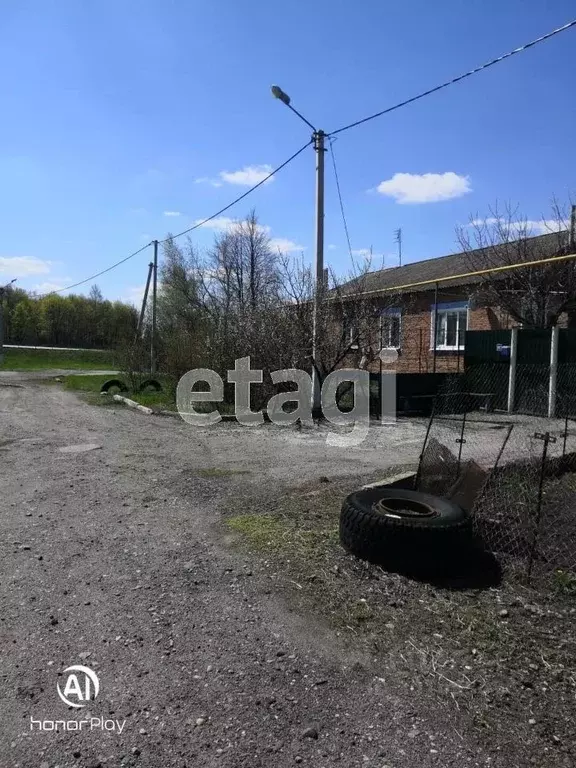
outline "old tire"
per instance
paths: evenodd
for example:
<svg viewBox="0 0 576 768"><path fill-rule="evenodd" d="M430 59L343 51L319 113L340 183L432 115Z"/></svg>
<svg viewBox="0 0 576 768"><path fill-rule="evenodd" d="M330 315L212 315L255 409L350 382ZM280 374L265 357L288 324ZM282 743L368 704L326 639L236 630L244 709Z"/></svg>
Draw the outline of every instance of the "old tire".
<svg viewBox="0 0 576 768"><path fill-rule="evenodd" d="M360 490L349 495L343 503L340 518L340 542L345 549L360 558L383 566L388 570L410 573L443 572L450 569L465 553L472 540L472 530L470 516L457 505L446 499L415 491L390 488L373 488Z"/></svg>
<svg viewBox="0 0 576 768"><path fill-rule="evenodd" d="M162 388L161 384L157 380L151 379L143 381L139 388L139 391L142 392L149 390L156 392L161 392Z"/></svg>
<svg viewBox="0 0 576 768"><path fill-rule="evenodd" d="M121 392L126 392L129 390L124 383L120 380L116 379L112 379L105 382L101 387L100 392L103 393L107 393L113 389L117 389Z"/></svg>

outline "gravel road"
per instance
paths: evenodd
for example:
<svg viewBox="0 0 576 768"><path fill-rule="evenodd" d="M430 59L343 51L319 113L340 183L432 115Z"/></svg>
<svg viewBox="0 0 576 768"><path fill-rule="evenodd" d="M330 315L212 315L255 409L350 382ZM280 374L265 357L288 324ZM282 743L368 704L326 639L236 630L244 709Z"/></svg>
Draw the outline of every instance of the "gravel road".
<svg viewBox="0 0 576 768"><path fill-rule="evenodd" d="M375 675L371 660L344 648L321 622L291 613L281 597L267 587L265 572L226 547L219 521L222 508L234 505L246 489L289 494L291 487L320 476L357 475L415 460L420 442L420 427L383 428L357 449L329 447L321 430L223 425L201 431L174 418L142 415L126 409L90 406L59 387L36 383L31 376L0 377L1 556L0 765L7 768L52 768L114 766L259 768L301 765L389 768L494 765L449 711L419 696L384 670ZM100 695L84 709L68 709L56 693L68 665L85 664L99 675ZM222 477L202 476L202 470L247 470ZM69 730L72 721L102 722L92 729ZM84 443L100 447L83 453L61 451ZM65 721L56 731L40 731L52 721Z"/></svg>

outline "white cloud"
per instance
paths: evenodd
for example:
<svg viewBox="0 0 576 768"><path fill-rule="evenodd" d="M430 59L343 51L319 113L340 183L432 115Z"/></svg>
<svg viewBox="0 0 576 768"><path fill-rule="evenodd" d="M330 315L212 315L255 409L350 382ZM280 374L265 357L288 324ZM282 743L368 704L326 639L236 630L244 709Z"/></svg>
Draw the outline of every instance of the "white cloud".
<svg viewBox="0 0 576 768"><path fill-rule="evenodd" d="M266 164L262 165L247 166L237 171L232 172L222 171L218 174L222 180L227 183L236 185L251 186L263 181L273 170L272 166ZM266 184L273 180L271 177Z"/></svg>
<svg viewBox="0 0 576 768"><path fill-rule="evenodd" d="M220 180L208 177L199 177L194 180L194 183L201 184L208 184L212 186L217 188L223 186L223 184Z"/></svg>
<svg viewBox="0 0 576 768"><path fill-rule="evenodd" d="M270 246L272 250L276 252L279 251L284 254L285 254L297 251L302 252L306 248L288 239L284 238L272 238L270 241Z"/></svg>
<svg viewBox="0 0 576 768"><path fill-rule="evenodd" d="M207 222L203 223L202 219L195 220L195 225L200 225L201 228L212 229L218 231L227 231L231 229L235 224L235 220L231 219L232 218L222 216L214 218Z"/></svg>
<svg viewBox="0 0 576 768"><path fill-rule="evenodd" d="M166 217L178 217L182 214L178 211L164 211L163 214Z"/></svg>
<svg viewBox="0 0 576 768"><path fill-rule="evenodd" d="M337 248L337 246L333 244L328 244L327 248L329 249L327 250L336 250Z"/></svg>
<svg viewBox="0 0 576 768"><path fill-rule="evenodd" d="M228 217L221 216L204 223L202 219L195 220L195 224L202 228L209 229L219 232L234 232L243 223ZM279 251L283 253L301 252L305 250L305 246L299 244L287 238L277 237L270 238L270 248L275 252ZM263 234L270 236L272 230L270 226L258 224L258 231Z"/></svg>
<svg viewBox="0 0 576 768"><path fill-rule="evenodd" d="M469 226L472 227L476 227L485 225L487 226L491 226L497 223L498 219L494 217L488 217L484 219L477 218L470 221Z"/></svg>
<svg viewBox="0 0 576 768"><path fill-rule="evenodd" d="M47 281L34 285L32 289L35 293L42 294L50 293L54 291L60 291L72 282L72 278L64 278L60 279L57 279L53 281Z"/></svg>
<svg viewBox="0 0 576 768"><path fill-rule="evenodd" d="M32 257L0 257L0 274L9 276L11 278L23 278L32 275L46 274L50 272L50 262Z"/></svg>
<svg viewBox="0 0 576 768"><path fill-rule="evenodd" d="M377 190L380 194L394 198L399 204L425 203L442 201L460 197L471 192L469 177L459 175L453 172L446 172L441 174L431 173L420 174L396 173L390 179L383 181L378 185Z"/></svg>
<svg viewBox="0 0 576 768"><path fill-rule="evenodd" d="M557 232L565 230L568 228L566 224L560 221L554 220L541 220L537 221L529 220L526 223L530 229L540 233L544 233Z"/></svg>
<svg viewBox="0 0 576 768"><path fill-rule="evenodd" d="M141 284L141 285L129 287L121 298L121 301L132 304L138 308L142 307L141 306L145 289L145 284Z"/></svg>
<svg viewBox="0 0 576 768"><path fill-rule="evenodd" d="M233 231L238 228L240 222L239 221L223 216L221 217L217 217L207 222L203 223L203 219L197 219L194 223L202 228L210 229L222 232ZM259 231L266 234L270 233L271 229L269 226L263 225L258 225Z"/></svg>
<svg viewBox="0 0 576 768"><path fill-rule="evenodd" d="M499 219L495 217L488 217L484 219L473 219L468 226L475 227L480 227L484 226L491 227L498 225L504 230L508 229L510 233L520 233L532 236L542 234L553 233L566 230L568 226L561 221L555 220L524 220L508 222L506 219Z"/></svg>
<svg viewBox="0 0 576 768"><path fill-rule="evenodd" d="M368 248L363 248L359 249L354 249L351 251L352 255L356 256L360 256L363 257L370 256L371 252L372 251Z"/></svg>

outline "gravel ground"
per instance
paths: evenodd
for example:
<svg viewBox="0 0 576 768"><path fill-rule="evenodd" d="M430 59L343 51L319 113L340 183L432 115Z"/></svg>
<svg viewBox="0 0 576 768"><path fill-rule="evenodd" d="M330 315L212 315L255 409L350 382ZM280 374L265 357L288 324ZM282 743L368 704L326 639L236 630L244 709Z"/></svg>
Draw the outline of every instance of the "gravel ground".
<svg viewBox="0 0 576 768"><path fill-rule="evenodd" d="M378 660L363 646L343 642L320 617L294 611L282 592L271 588L265 567L226 544L220 517L252 498L255 509L318 479L349 476L352 488L359 476L373 476L386 467L413 463L418 453L423 426L409 423L372 430L369 440L354 450L327 446L325 431L223 425L200 431L173 418L150 417L125 409L90 406L61 388L35 384L31 376L0 377L1 546L0 621L0 767L51 768L114 766L219 766L232 768L303 765L390 768L524 765L519 747L507 754L480 738L465 712L447 705L396 669L377 672ZM86 664L100 676L100 695L85 710L68 710L56 693L64 669L73 664ZM91 719L119 721L114 730L40 732L30 721ZM539 760L540 768L574 765L569 751L556 751ZM84 453L61 452L62 448L85 443L101 447Z"/></svg>

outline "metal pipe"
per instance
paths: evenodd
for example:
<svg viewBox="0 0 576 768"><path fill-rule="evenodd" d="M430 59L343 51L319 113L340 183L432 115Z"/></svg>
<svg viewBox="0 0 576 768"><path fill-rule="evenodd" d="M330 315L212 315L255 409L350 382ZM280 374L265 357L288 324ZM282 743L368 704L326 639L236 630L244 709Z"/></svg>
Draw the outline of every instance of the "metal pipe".
<svg viewBox="0 0 576 768"><path fill-rule="evenodd" d="M508 413L512 413L514 409L514 405L516 382L517 352L518 344L518 328L511 328L510 360L508 386L508 390L507 409Z"/></svg>
<svg viewBox="0 0 576 768"><path fill-rule="evenodd" d="M516 269L576 259L576 253L563 255L542 259L518 263L463 273L456 274L444 277L394 286L387 287L351 294L345 297L350 299L359 296L384 293L382 292L401 291L411 288L438 283L448 282L452 280L459 280L471 277L503 272ZM339 296L330 300L340 299L343 297Z"/></svg>
<svg viewBox="0 0 576 768"><path fill-rule="evenodd" d="M461 459L462 453L462 448L465 441L464 435L465 433L466 420L467 416L467 411L464 411L462 422L460 439L458 440L459 444L459 447L457 463L457 470L456 479L458 479L460 474Z"/></svg>
<svg viewBox="0 0 576 768"><path fill-rule="evenodd" d="M438 280L435 284L434 312L434 320L433 339L432 343L433 345L433 373L437 372L436 371L437 343L438 319Z"/></svg>
<svg viewBox="0 0 576 768"><path fill-rule="evenodd" d="M424 455L432 425L435 417L436 407L438 395L436 393L433 403L426 431L421 453L420 453L418 466L414 480L414 490L418 490L420 481L421 472Z"/></svg>
<svg viewBox="0 0 576 768"><path fill-rule="evenodd" d="M551 330L550 368L548 405L548 418L554 418L556 409L557 389L558 356L559 336L559 326L554 326Z"/></svg>

